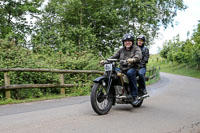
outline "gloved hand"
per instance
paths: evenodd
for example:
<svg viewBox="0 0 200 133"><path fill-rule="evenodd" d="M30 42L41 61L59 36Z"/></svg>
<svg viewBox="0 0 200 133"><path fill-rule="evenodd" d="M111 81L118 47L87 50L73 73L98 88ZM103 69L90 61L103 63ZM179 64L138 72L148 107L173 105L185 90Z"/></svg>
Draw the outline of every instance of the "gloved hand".
<svg viewBox="0 0 200 133"><path fill-rule="evenodd" d="M102 65L104 65L105 61L106 60L101 60L100 63Z"/></svg>
<svg viewBox="0 0 200 133"><path fill-rule="evenodd" d="M136 62L135 58L130 58L126 61L130 64L131 64L135 62Z"/></svg>

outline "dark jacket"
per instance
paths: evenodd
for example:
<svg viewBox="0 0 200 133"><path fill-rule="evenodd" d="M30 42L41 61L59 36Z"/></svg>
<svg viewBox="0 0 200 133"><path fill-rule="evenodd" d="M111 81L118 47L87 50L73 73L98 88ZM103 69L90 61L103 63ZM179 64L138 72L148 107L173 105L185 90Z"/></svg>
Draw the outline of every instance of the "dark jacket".
<svg viewBox="0 0 200 133"><path fill-rule="evenodd" d="M130 50L126 50L126 48L124 47L118 50L114 55L109 58L109 59L113 59L126 60L129 58L134 58L136 61L136 63L128 64L120 64L120 69L123 70L127 70L131 68L138 68L140 63L140 61L142 57L142 53L139 47L135 45L134 44Z"/></svg>
<svg viewBox="0 0 200 133"><path fill-rule="evenodd" d="M146 67L147 62L148 64L149 56L149 49L147 47L143 46L144 47L140 47L140 48L142 52L142 57L140 65L140 68L145 67Z"/></svg>

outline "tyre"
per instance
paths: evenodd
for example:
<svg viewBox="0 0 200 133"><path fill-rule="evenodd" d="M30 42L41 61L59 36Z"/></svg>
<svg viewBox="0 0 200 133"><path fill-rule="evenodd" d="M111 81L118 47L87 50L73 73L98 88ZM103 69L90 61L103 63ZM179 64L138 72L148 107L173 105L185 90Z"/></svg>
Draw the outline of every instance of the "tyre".
<svg viewBox="0 0 200 133"><path fill-rule="evenodd" d="M108 96L106 96L106 87L105 87L100 83L94 83L92 88L91 95L91 104L93 109L97 114L102 115L107 114L110 110L112 106L113 102L113 94L111 93L110 92Z"/></svg>
<svg viewBox="0 0 200 133"><path fill-rule="evenodd" d="M137 105L133 104L130 104L135 108L137 108L141 106L143 102L143 99L140 99Z"/></svg>

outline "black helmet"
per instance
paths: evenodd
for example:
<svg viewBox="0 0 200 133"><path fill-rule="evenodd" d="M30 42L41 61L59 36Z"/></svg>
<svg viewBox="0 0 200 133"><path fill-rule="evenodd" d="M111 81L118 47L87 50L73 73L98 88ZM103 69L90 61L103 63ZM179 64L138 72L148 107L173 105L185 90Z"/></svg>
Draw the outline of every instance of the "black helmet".
<svg viewBox="0 0 200 133"><path fill-rule="evenodd" d="M139 39L143 40L143 43L142 48L145 44L145 40L146 40L144 35L139 35L136 39L136 43L138 46L137 40Z"/></svg>
<svg viewBox="0 0 200 133"><path fill-rule="evenodd" d="M134 37L131 33L127 33L123 36L122 41L123 45L125 40L126 41L129 40L127 41L132 41L134 44Z"/></svg>
<svg viewBox="0 0 200 133"><path fill-rule="evenodd" d="M145 43L145 39L146 40L144 35L139 35L136 40L140 39L144 41Z"/></svg>

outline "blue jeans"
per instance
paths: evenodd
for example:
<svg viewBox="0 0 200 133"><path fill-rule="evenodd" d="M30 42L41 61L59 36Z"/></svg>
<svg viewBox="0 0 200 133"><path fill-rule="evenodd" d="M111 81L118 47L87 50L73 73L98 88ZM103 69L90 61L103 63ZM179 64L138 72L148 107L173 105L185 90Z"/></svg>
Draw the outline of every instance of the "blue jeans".
<svg viewBox="0 0 200 133"><path fill-rule="evenodd" d="M127 71L127 75L129 79L129 82L131 91L131 95L134 97L138 96L138 90L137 86L136 73L137 73L136 69L132 68Z"/></svg>
<svg viewBox="0 0 200 133"><path fill-rule="evenodd" d="M142 90L146 90L145 79L146 68L144 67L142 68L140 68L138 72L139 80L139 86Z"/></svg>

